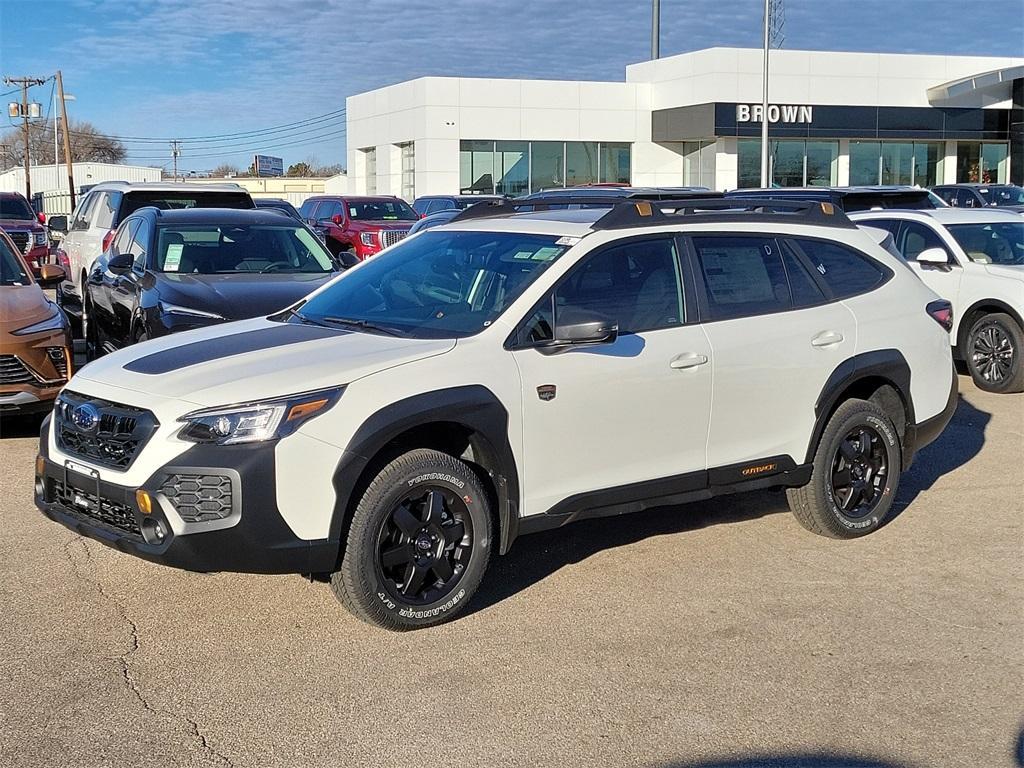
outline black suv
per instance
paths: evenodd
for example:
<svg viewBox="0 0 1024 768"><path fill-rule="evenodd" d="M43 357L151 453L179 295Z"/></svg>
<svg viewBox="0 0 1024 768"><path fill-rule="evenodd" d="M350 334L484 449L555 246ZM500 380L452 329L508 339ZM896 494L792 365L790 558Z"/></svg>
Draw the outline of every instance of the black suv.
<svg viewBox="0 0 1024 768"><path fill-rule="evenodd" d="M506 198L500 195L428 195L417 198L411 206L421 218L436 213L446 210L463 210L477 203L487 201L500 201Z"/></svg>
<svg viewBox="0 0 1024 768"><path fill-rule="evenodd" d="M963 183L957 184L942 185L931 187L932 191L952 207L975 208L995 207L1018 212L1024 212L1024 188L1011 184L996 184L992 185Z"/></svg>
<svg viewBox="0 0 1024 768"><path fill-rule="evenodd" d="M893 186L851 186L849 187L794 187L763 189L738 189L725 193L725 197L764 198L788 200L804 200L830 202L845 213L878 209L931 209L944 207L943 201L925 189L915 187Z"/></svg>

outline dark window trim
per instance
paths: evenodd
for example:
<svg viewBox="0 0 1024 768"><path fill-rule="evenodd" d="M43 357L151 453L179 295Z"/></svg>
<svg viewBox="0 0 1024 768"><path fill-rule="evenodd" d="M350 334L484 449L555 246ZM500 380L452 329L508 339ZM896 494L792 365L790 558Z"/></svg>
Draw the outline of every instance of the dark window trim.
<svg viewBox="0 0 1024 768"><path fill-rule="evenodd" d="M574 273L592 258L608 249L639 241L662 240L672 240L675 253L673 259L677 277L681 281L683 288L684 315L683 322L676 326L666 326L654 328L638 329L620 333L621 336L685 327L699 323L699 316L693 310L696 304L691 304L691 291L687 291L686 269L682 252L680 248L680 234L672 232L662 232L637 235L612 241L596 247L585 254L570 267L553 285L549 286L542 297L524 313L502 345L508 351L515 351L538 348L538 343L523 343L518 339L525 329L525 325L541 308L545 302L549 302L552 318L555 322L554 294Z"/></svg>

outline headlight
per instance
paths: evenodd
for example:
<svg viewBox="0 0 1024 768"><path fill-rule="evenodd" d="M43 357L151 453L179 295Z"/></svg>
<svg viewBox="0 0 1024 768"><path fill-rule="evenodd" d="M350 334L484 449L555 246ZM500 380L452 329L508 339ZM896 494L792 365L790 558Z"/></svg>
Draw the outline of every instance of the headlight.
<svg viewBox="0 0 1024 768"><path fill-rule="evenodd" d="M161 314L172 314L210 319L222 320L227 319L220 315L215 313L172 304L164 301L158 301L158 307Z"/></svg>
<svg viewBox="0 0 1024 768"><path fill-rule="evenodd" d="M62 312L54 306L55 311L54 314L46 319L25 327L12 331L13 335L25 335L48 331L50 332L63 330L65 321Z"/></svg>
<svg viewBox="0 0 1024 768"><path fill-rule="evenodd" d="M300 394L279 399L220 408L206 409L187 414L178 420L186 425L178 432L178 437L191 442L223 445L256 442L278 439L292 433L302 423L327 411L340 397L343 387Z"/></svg>
<svg viewBox="0 0 1024 768"><path fill-rule="evenodd" d="M375 238L375 234L372 232L360 232L360 239L363 245L370 246L374 246L376 243Z"/></svg>
<svg viewBox="0 0 1024 768"><path fill-rule="evenodd" d="M47 245L48 239L46 232L35 232L34 235L34 242L36 246Z"/></svg>

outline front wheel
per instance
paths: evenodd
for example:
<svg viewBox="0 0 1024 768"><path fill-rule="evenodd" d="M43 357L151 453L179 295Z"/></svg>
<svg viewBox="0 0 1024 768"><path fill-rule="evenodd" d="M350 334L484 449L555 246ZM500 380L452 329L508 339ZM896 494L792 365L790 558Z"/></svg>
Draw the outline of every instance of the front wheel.
<svg viewBox="0 0 1024 768"><path fill-rule="evenodd" d="M787 489L787 494L792 512L799 522L810 531L830 538L855 538L872 532L882 525L890 512L896 493L902 468L900 442L891 420L875 403L852 398L841 404L827 424L814 456L811 481L803 487Z"/></svg>
<svg viewBox="0 0 1024 768"><path fill-rule="evenodd" d="M401 631L436 625L453 617L465 606L481 582L490 557L492 533L492 518L489 500L476 474L467 464L445 453L419 448L397 457L378 473L360 499L353 516L339 571L332 575L331 584L335 595L350 612L364 621L391 630Z"/></svg>
<svg viewBox="0 0 1024 768"><path fill-rule="evenodd" d="M1024 362L1021 358L1024 353L1024 331L1010 315L1003 313L991 313L983 316L973 324L965 340L961 353L976 386L985 391L996 393L1011 393L1024 391Z"/></svg>

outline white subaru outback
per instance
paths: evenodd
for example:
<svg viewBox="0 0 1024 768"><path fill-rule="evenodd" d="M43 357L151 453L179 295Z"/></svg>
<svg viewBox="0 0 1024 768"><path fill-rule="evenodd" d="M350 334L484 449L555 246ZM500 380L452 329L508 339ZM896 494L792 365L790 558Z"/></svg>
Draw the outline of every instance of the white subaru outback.
<svg viewBox="0 0 1024 768"><path fill-rule="evenodd" d="M478 204L446 226L418 234L366 261L280 314L164 337L111 354L77 372L42 428L35 503L47 516L82 534L144 559L189 570L327 574L340 601L358 617L391 630L424 627L455 616L478 588L493 551L506 553L518 536L569 522L769 486L786 486L796 519L814 533L839 538L862 536L884 524L902 473L917 450L942 432L958 402L949 342L950 306L828 203L743 201L629 202L570 210L524 210L521 203Z"/></svg>
<svg viewBox="0 0 1024 768"><path fill-rule="evenodd" d="M859 213L850 216L858 223L888 230L892 234L896 250L927 285L952 303L955 319L951 337L956 355L964 361L977 387L991 392L1012 393L1024 391L1024 219L1017 213L990 208L982 209L949 207L930 210L890 210Z"/></svg>

